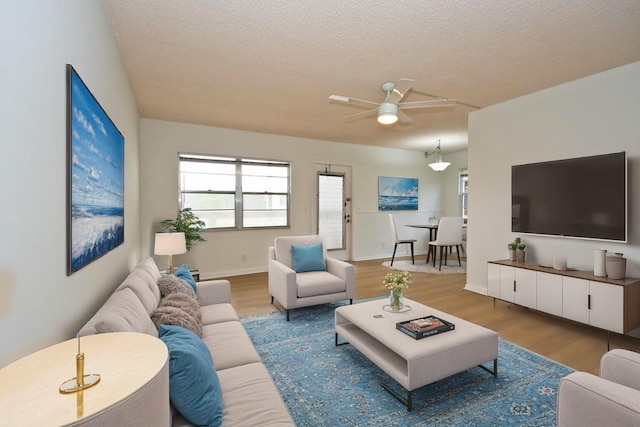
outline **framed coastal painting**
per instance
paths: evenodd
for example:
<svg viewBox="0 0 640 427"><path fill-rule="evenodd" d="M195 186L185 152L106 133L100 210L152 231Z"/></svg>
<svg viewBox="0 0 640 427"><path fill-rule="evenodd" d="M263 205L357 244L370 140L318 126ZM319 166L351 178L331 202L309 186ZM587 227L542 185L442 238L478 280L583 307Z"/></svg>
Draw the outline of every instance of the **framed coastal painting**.
<svg viewBox="0 0 640 427"><path fill-rule="evenodd" d="M379 211L404 210L418 210L418 179L414 178L407 178L385 177L380 176L378 179L378 199Z"/></svg>
<svg viewBox="0 0 640 427"><path fill-rule="evenodd" d="M67 275L70 275L111 251L124 242L124 138L72 66L67 64L67 238Z"/></svg>

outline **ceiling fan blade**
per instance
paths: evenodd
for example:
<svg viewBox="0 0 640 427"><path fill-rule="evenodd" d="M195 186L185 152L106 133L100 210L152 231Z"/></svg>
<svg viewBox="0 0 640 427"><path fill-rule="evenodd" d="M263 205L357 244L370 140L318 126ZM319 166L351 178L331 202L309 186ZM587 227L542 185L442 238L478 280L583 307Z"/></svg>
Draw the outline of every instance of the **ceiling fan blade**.
<svg viewBox="0 0 640 427"><path fill-rule="evenodd" d="M364 100L336 95L330 95L328 100L337 102L361 107L370 108L373 106L377 107L380 104L378 103Z"/></svg>
<svg viewBox="0 0 640 427"><path fill-rule="evenodd" d="M385 102L390 103L398 104L400 101L412 87L416 80L402 78L398 82L393 90L386 96Z"/></svg>
<svg viewBox="0 0 640 427"><path fill-rule="evenodd" d="M413 120L406 114L408 113L403 113L402 111L398 111L398 119L400 122L401 123L411 123Z"/></svg>
<svg viewBox="0 0 640 427"><path fill-rule="evenodd" d="M410 102L406 102L398 104L399 109L403 110L404 109L427 108L430 107L448 107L456 105L456 99L447 99L445 100L422 101Z"/></svg>
<svg viewBox="0 0 640 427"><path fill-rule="evenodd" d="M346 121L353 121L361 118L370 116L376 114L377 114L377 108L373 109L358 113L347 116L345 118Z"/></svg>
<svg viewBox="0 0 640 427"><path fill-rule="evenodd" d="M398 118L401 123L410 123L412 122L412 118L405 113L401 111L398 111Z"/></svg>

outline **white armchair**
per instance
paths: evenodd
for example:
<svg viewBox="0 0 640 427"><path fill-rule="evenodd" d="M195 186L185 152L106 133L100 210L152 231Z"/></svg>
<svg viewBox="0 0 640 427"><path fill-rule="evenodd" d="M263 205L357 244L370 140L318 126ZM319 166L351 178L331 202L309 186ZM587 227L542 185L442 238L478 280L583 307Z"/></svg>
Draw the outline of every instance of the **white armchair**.
<svg viewBox="0 0 640 427"><path fill-rule="evenodd" d="M353 303L354 291L354 268L351 264L327 256L326 245L322 237L315 235L307 236L289 236L276 238L274 246L269 248L268 271L268 284L272 305L275 298L286 311L286 317L288 322L290 309L328 303L348 299ZM321 251L317 255L322 258L319 263L325 265L326 271L320 268L309 271L295 272L294 267L294 256L292 246L306 248L322 243ZM299 268L300 262L298 261L298 270L305 270Z"/></svg>
<svg viewBox="0 0 640 427"><path fill-rule="evenodd" d="M584 372L575 372L563 378L559 386L557 401L557 425L563 427L613 426L619 427L632 426L640 426L640 354L628 350L614 349L604 354L601 359L600 366L600 376Z"/></svg>

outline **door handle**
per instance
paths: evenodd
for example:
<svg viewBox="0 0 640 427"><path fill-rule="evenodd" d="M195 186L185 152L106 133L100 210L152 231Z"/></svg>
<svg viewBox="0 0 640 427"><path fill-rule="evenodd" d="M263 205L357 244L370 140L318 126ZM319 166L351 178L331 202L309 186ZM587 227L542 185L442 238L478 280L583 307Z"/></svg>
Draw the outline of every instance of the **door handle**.
<svg viewBox="0 0 640 427"><path fill-rule="evenodd" d="M513 283L513 291L516 292L516 280L514 280Z"/></svg>
<svg viewBox="0 0 640 427"><path fill-rule="evenodd" d="M588 298L588 308L590 311L591 307L591 296L589 293Z"/></svg>

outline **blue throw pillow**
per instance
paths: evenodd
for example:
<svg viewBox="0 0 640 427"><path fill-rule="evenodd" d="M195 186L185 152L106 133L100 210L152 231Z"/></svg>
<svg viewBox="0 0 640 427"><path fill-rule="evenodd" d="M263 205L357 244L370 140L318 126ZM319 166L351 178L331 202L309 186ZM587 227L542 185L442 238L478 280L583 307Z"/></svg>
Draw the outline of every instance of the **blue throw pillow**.
<svg viewBox="0 0 640 427"><path fill-rule="evenodd" d="M322 243L305 246L292 245L293 265L293 269L298 273L313 271L326 271L326 266L323 254L323 248Z"/></svg>
<svg viewBox="0 0 640 427"><path fill-rule="evenodd" d="M185 281L193 288L194 292L196 292L196 283L191 273L190 272L189 268L186 264L182 264L174 273L174 275L180 278Z"/></svg>
<svg viewBox="0 0 640 427"><path fill-rule="evenodd" d="M192 332L182 327L166 325L159 325L159 337L167 346L169 350L169 375L170 399L174 406L190 423L200 426L221 426L223 414L222 407L222 393L220 385L209 350L201 338Z"/></svg>

